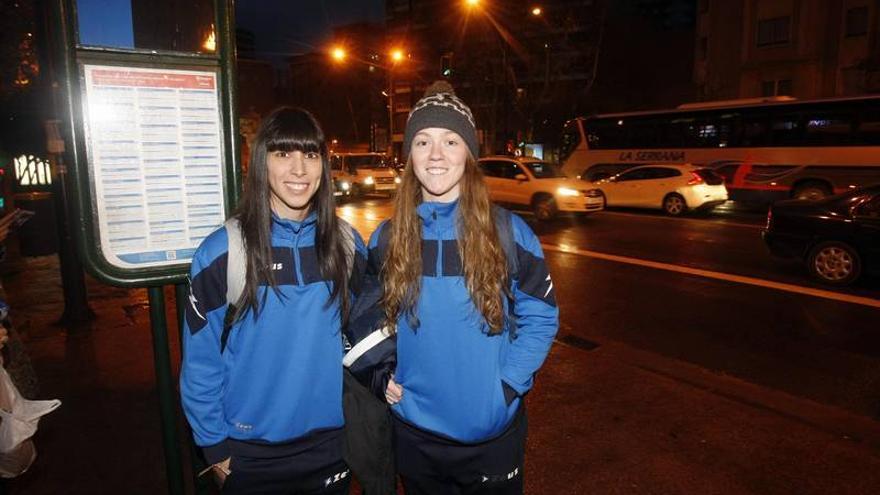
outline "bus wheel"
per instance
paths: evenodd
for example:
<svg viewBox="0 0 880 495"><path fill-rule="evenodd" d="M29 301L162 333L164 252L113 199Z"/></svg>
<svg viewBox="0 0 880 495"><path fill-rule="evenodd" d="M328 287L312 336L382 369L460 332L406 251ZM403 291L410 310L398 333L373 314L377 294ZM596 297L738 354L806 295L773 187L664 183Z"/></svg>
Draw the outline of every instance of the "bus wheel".
<svg viewBox="0 0 880 495"><path fill-rule="evenodd" d="M669 215L674 216L679 216L687 211L687 205L683 197L676 193L671 193L664 198L662 206L664 211Z"/></svg>
<svg viewBox="0 0 880 495"><path fill-rule="evenodd" d="M857 279L861 272L861 262L859 254L852 247L845 243L834 241L826 241L818 244L811 250L807 260L807 268L814 277L824 283L839 286L849 285Z"/></svg>
<svg viewBox="0 0 880 495"><path fill-rule="evenodd" d="M538 221L545 221L550 220L556 216L557 212L557 206L553 197L548 195L541 195L535 197L532 202L532 209L535 216Z"/></svg>
<svg viewBox="0 0 880 495"><path fill-rule="evenodd" d="M812 181L797 185L792 194L793 198L797 199L813 201L817 201L831 195L832 191L828 185L822 182Z"/></svg>

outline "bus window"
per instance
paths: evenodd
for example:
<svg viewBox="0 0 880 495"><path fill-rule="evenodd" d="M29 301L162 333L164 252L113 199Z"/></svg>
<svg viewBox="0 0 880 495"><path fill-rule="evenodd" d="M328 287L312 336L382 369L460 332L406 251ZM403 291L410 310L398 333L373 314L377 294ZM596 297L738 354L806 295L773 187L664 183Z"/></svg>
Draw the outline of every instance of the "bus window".
<svg viewBox="0 0 880 495"><path fill-rule="evenodd" d="M803 144L803 128L800 115L796 114L781 114L773 117L770 122L771 138L771 142L773 146L797 146Z"/></svg>
<svg viewBox="0 0 880 495"><path fill-rule="evenodd" d="M862 117L857 130L858 141L860 145L876 145L880 144L880 116L876 113L865 113Z"/></svg>
<svg viewBox="0 0 880 495"><path fill-rule="evenodd" d="M723 125L716 121L693 121L683 126L684 142L685 147L695 148L718 147L722 142L722 135L723 137L724 146L726 146L730 130L728 123Z"/></svg>
<svg viewBox="0 0 880 495"><path fill-rule="evenodd" d="M765 146L769 143L767 139L768 133L768 124L766 116L762 115L747 115L743 117L741 140L741 146L746 147L758 147Z"/></svg>
<svg viewBox="0 0 880 495"><path fill-rule="evenodd" d="M693 120L691 119L672 119L664 125L660 125L660 137L661 147L668 148L678 148L682 147L685 141L685 134L683 130L687 128L687 124Z"/></svg>
<svg viewBox="0 0 880 495"><path fill-rule="evenodd" d="M628 138L628 143L635 148L655 148L658 144L658 122L652 119L640 119L638 120L632 119L627 126Z"/></svg>
<svg viewBox="0 0 880 495"><path fill-rule="evenodd" d="M588 137L588 142L590 147L596 149L633 148L627 141L625 133L626 127L624 120L611 120L602 120L588 121L586 130Z"/></svg>
<svg viewBox="0 0 880 495"><path fill-rule="evenodd" d="M806 115L805 136L805 143L813 145L835 146L851 144L852 138L852 118L850 114L832 114L824 113L810 113Z"/></svg>

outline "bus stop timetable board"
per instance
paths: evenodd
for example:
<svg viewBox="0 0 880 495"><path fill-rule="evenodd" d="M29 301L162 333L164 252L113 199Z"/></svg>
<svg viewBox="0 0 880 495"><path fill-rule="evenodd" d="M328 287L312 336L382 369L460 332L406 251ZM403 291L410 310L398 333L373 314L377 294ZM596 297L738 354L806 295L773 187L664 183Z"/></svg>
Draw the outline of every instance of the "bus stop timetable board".
<svg viewBox="0 0 880 495"><path fill-rule="evenodd" d="M189 263L198 244L222 223L225 218L222 132L217 76L213 71L176 70L94 65L85 64L83 68L84 86L83 110L86 122L90 177L101 253L108 263L120 269L163 267Z"/></svg>

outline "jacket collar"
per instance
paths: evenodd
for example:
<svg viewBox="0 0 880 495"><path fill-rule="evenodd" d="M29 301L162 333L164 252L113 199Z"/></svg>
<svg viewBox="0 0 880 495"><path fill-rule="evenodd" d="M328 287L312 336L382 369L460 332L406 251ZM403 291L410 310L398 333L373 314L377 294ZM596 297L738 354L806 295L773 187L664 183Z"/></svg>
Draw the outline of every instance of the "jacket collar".
<svg viewBox="0 0 880 495"><path fill-rule="evenodd" d="M303 221L296 221L279 217L276 213L272 212L272 230L273 234L277 234L283 237L293 237L307 231L313 230L317 221L317 212L311 211Z"/></svg>
<svg viewBox="0 0 880 495"><path fill-rule="evenodd" d="M417 208L418 215L422 218L424 226L429 229L440 232L454 227L458 211L459 200L457 199L449 203L429 202L422 202Z"/></svg>

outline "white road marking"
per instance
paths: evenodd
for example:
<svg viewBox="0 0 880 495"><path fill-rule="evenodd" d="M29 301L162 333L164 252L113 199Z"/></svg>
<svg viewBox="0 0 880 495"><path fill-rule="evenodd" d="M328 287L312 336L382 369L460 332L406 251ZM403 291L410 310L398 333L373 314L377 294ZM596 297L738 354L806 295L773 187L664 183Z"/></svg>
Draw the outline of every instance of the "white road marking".
<svg viewBox="0 0 880 495"><path fill-rule="evenodd" d="M574 248L575 247L564 246L542 243L543 250L549 251L572 254L673 272L738 283L805 295L876 308L880 308L880 300L867 297L856 296L796 285L771 281L745 276L724 273L659 262Z"/></svg>

